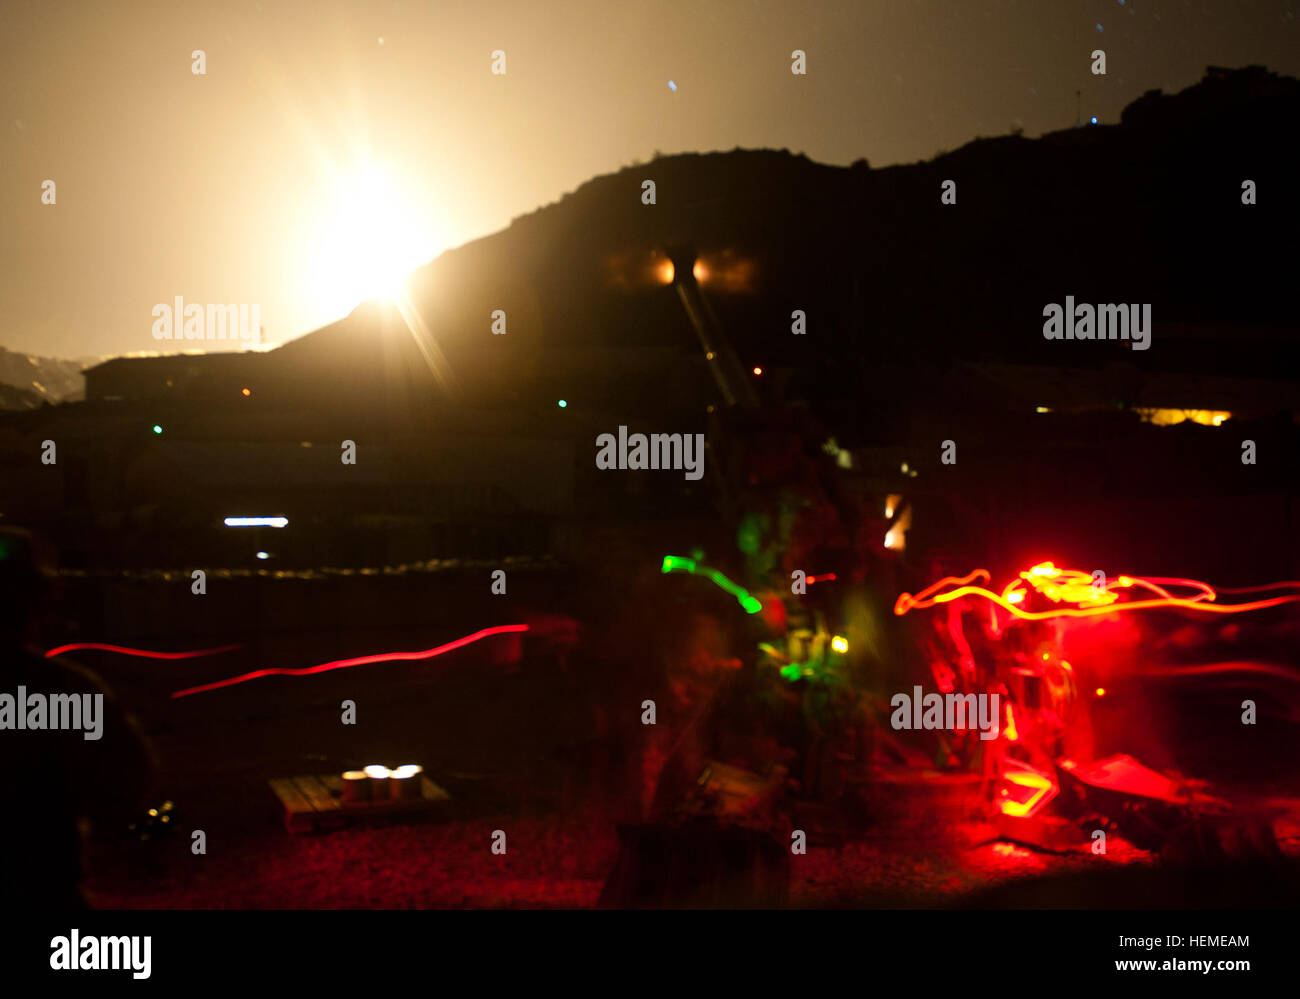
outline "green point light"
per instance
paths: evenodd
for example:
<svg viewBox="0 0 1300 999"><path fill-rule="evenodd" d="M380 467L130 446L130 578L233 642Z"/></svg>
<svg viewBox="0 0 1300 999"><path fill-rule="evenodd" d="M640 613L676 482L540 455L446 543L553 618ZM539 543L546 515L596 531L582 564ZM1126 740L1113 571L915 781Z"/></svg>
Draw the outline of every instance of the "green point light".
<svg viewBox="0 0 1300 999"><path fill-rule="evenodd" d="M162 431L162 426L155 424L152 428L153 432L157 435L161 435Z"/></svg>
<svg viewBox="0 0 1300 999"><path fill-rule="evenodd" d="M559 408L567 408L567 401L564 399L559 399L558 404Z"/></svg>

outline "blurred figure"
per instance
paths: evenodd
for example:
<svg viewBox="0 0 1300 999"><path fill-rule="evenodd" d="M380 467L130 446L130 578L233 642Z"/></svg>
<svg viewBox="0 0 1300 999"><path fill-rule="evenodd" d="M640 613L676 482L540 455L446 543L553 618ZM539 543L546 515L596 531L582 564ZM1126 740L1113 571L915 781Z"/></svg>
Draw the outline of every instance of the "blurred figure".
<svg viewBox="0 0 1300 999"><path fill-rule="evenodd" d="M61 659L45 659L38 643L39 622L53 583L53 558L42 541L29 532L7 528L0 529L0 697L10 704L9 717L0 722L0 786L4 793L5 821L0 824L0 904L5 910L82 908L82 838L92 824L107 828L125 825L146 803L153 779L153 759L146 742L111 693L92 672ZM27 697L59 695L103 695L96 726L102 737L88 741L85 730L17 729L16 714L22 710L21 686Z"/></svg>

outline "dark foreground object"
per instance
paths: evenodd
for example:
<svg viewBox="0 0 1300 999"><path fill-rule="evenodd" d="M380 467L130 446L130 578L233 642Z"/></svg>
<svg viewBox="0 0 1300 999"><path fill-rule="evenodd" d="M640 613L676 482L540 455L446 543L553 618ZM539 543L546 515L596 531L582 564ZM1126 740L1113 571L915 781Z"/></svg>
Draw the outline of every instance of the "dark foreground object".
<svg viewBox="0 0 1300 999"><path fill-rule="evenodd" d="M619 826L620 855L596 905L603 908L781 907L787 902L790 876L789 856L785 848L767 832L738 826L726 826L704 820L679 824Z"/></svg>

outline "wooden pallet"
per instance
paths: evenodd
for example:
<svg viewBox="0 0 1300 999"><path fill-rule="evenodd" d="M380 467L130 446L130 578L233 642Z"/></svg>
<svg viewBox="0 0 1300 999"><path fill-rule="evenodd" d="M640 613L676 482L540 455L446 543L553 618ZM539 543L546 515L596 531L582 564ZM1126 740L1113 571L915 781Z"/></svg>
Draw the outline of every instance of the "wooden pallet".
<svg viewBox="0 0 1300 999"><path fill-rule="evenodd" d="M342 780L337 774L273 779L268 782L285 808L285 828L291 833L304 833L340 828L353 823L434 814L444 811L450 799L447 792L425 776L420 776L421 798L350 804L342 802Z"/></svg>

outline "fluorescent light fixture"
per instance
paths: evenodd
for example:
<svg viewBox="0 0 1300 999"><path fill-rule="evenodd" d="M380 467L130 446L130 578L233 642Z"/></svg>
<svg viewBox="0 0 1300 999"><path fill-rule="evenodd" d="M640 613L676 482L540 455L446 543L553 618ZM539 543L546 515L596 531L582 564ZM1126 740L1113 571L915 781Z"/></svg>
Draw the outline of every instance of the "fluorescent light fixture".
<svg viewBox="0 0 1300 999"><path fill-rule="evenodd" d="M285 517L226 517L224 521L225 526L234 527L265 526L280 528L287 526L289 520Z"/></svg>

